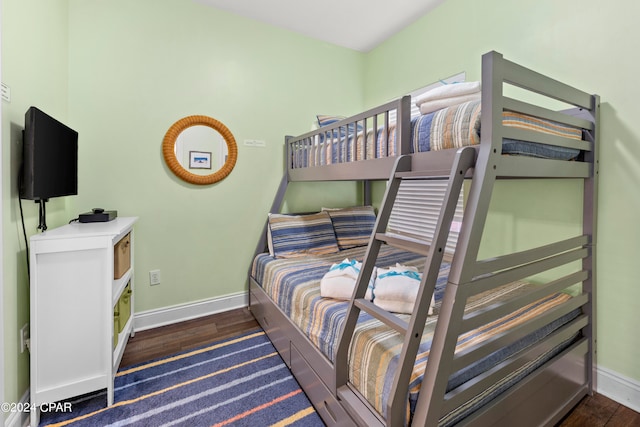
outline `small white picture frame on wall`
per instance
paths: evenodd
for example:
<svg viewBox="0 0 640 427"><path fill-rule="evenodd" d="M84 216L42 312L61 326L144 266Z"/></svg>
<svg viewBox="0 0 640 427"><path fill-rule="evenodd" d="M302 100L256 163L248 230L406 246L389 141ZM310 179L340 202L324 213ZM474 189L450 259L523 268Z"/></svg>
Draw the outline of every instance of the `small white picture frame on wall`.
<svg viewBox="0 0 640 427"><path fill-rule="evenodd" d="M212 152L193 151L189 151L189 167L192 169L212 169L211 162Z"/></svg>

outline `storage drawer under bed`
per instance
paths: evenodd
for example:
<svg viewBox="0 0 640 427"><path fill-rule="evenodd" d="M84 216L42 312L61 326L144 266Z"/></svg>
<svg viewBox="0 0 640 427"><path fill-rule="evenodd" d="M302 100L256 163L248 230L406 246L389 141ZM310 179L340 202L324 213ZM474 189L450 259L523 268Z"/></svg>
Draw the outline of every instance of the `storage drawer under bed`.
<svg viewBox="0 0 640 427"><path fill-rule="evenodd" d="M354 426L356 425L344 409L327 388L315 372L309 365L301 354L293 344L291 344L291 370L309 398L313 402L316 410L326 424L332 426Z"/></svg>
<svg viewBox="0 0 640 427"><path fill-rule="evenodd" d="M270 340L288 367L290 367L290 342L289 338L290 334L287 330L288 325L281 320L282 315L261 291L257 285L251 280L250 287L250 308L254 316L262 328L267 334Z"/></svg>
<svg viewBox="0 0 640 427"><path fill-rule="evenodd" d="M250 278L250 307L253 315L265 331L285 362L288 366L326 424L333 426L352 426L356 425L325 384L322 378L330 384L334 382L334 377L329 367L330 365L313 346L276 306L255 282ZM318 374L309 364L303 354L310 358L324 374L324 376Z"/></svg>

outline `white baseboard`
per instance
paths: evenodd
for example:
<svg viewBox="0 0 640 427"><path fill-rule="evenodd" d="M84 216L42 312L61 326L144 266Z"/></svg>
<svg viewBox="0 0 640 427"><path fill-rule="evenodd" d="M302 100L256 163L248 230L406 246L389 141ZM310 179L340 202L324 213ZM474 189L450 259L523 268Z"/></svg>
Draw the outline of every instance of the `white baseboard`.
<svg viewBox="0 0 640 427"><path fill-rule="evenodd" d="M248 306L248 293L247 291L199 301L140 312L134 314L134 329L136 332L171 324L192 319Z"/></svg>
<svg viewBox="0 0 640 427"><path fill-rule="evenodd" d="M640 412L640 382L634 380L626 377L604 367L597 367L597 393L601 394L637 412Z"/></svg>
<svg viewBox="0 0 640 427"><path fill-rule="evenodd" d="M27 411L22 411L20 412L11 412L5 421L4 424L5 427L24 427L30 425L30 413ZM30 390L28 389L23 395L18 403L19 407L28 407L30 399Z"/></svg>

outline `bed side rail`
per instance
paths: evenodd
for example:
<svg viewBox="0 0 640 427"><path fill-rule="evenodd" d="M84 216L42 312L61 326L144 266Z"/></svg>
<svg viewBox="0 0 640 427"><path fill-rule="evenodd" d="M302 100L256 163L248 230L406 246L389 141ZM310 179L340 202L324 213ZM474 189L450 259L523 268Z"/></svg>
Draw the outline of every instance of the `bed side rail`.
<svg viewBox="0 0 640 427"><path fill-rule="evenodd" d="M588 332L591 322L589 311L592 301L592 296L586 284L591 280L591 272L580 266L580 262L592 256L589 236L578 236L542 247L503 256L484 261L473 280L462 285L448 284L444 300L455 298L456 302L453 312L458 310L458 315L441 312L439 321L454 325L455 332L450 339L459 346L450 358L445 357L438 359L432 350L425 375L425 382L429 377L429 363L437 363L437 371L444 374L442 380L452 388L446 390L444 396L430 396L441 403L433 406L437 414L419 413L427 405L429 388L422 388L414 419L421 420L420 416L434 416L426 425L430 425L442 416L454 414L456 409L483 394L486 390L519 381L526 375L545 364L562 356L565 348L574 348L579 345L588 346ZM528 280L531 276L568 265L574 266L569 273L559 273L546 281L524 292L480 310L464 312L466 302L470 297L489 292L495 292L502 286L522 280ZM487 360L506 349L512 353L507 359L474 377L451 387L452 379L470 367ZM473 337L488 325L496 325L515 320L519 324L475 344ZM558 293L568 292L571 287L572 297L559 297ZM520 346L523 340L529 342L529 346Z"/></svg>
<svg viewBox="0 0 640 427"><path fill-rule="evenodd" d="M471 398L480 394L488 387L515 376L529 364L534 363L563 343L574 346L587 341L584 331L589 325L590 321L587 308L591 305L591 293L582 285L590 279L590 272L580 267L570 273L562 275L539 285L530 291L482 310L464 314L458 328L459 337L472 334L482 326L502 321L506 318L527 313L527 320L506 332L500 333L481 343L469 346L456 353L452 359L440 368L456 373L492 354L515 345L523 339L535 336L535 345L517 352L506 361L470 381L447 392L444 399L442 413L446 414ZM478 277L458 290L458 298L465 300L471 296L493 290L503 285L582 260L590 256L590 242L588 236L579 236L539 248L513 254L487 261L484 266L496 270ZM536 314L539 306L559 293L577 284L572 297L548 310ZM541 329L555 323L558 328L546 334L540 334ZM503 269L506 264L511 266Z"/></svg>
<svg viewBox="0 0 640 427"><path fill-rule="evenodd" d="M286 167L291 180L306 180L305 171L323 166L329 166L323 176L316 170L313 176L315 180L323 178L327 180L346 179L363 179L356 167L351 175L356 174L355 178L332 172L330 167L347 163L356 163L361 160L382 159L409 153L410 115L410 96L404 96L356 115L336 122L296 137L289 138L286 143ZM388 179L391 168L387 168L378 179Z"/></svg>
<svg viewBox="0 0 640 427"><path fill-rule="evenodd" d="M496 266L500 264L501 259L510 258L515 265L503 270L499 270L477 277L471 282L461 287L458 296L463 299L485 292L491 291L504 285L528 278L586 258L592 253L587 236L581 236L546 246L541 250L537 249L520 252L495 259L492 264ZM555 278L537 286L535 289L482 311L474 312L463 315L458 332L463 334L490 323L519 310L547 296L564 290L576 284L585 282L590 276L590 271L581 268L570 273ZM452 369L457 370L494 351L494 346L511 340L505 339L508 334L493 342L486 342L479 346L470 347L455 356ZM585 305L587 300L576 299L578 308ZM581 289L580 294L587 295ZM514 262L517 257L520 261Z"/></svg>

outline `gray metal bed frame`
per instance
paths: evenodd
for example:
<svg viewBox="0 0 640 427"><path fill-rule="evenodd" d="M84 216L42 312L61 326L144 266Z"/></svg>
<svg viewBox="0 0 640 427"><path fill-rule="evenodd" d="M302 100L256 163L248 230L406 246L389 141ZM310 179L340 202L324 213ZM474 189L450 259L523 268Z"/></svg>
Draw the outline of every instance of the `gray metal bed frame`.
<svg viewBox="0 0 640 427"><path fill-rule="evenodd" d="M375 129L389 126L389 111L397 110L397 131L402 154L409 154L409 98L405 97L314 132L287 139L287 170L275 197L271 212L279 212L289 181L360 180L365 181L365 203L370 203L368 180L393 180L415 178L438 179L451 177L450 186L461 177L472 179L462 225L437 323L431 350L412 423L416 425L435 426L441 416L533 358L543 350L557 345L570 334L580 331L580 338L542 366L462 421L460 425L480 426L497 425L554 425L595 388L595 261L598 158L597 153L597 129L599 114L599 97L578 90L504 59L500 53L490 52L482 56L482 133L480 146L377 159L369 159L307 168L296 159L296 150L314 150L318 145L317 135L359 124ZM395 195L392 183L385 195L361 274L342 333L334 366L281 311L250 275L250 308L327 425L396 426L404 422L404 406L397 401L406 398L404 390L395 388L387 420L383 419L346 380L347 353L357 314L363 305L359 303L371 273L371 261L366 260L375 245L385 240L384 229ZM477 259L492 192L496 180L518 178L569 178L583 180L583 229L581 235L533 249L484 260ZM520 328L454 356L458 335L494 320L539 298L581 282L581 293L551 313L545 314ZM581 308L582 314L554 334L481 376L449 392L445 392L449 375L576 308ZM576 261L582 262L579 270L540 286L536 291L473 316L465 316L463 310L469 296ZM514 111L583 128L584 142L503 127L502 110ZM522 156L502 156L501 151L502 137L580 149L582 154L576 161L549 160ZM503 96L505 83L558 100L576 107L560 112ZM425 273L421 293L409 329L420 330L435 284ZM443 213L432 247L423 243L405 242L397 246L434 256L439 239L446 235L447 223ZM266 225L255 254L265 252ZM451 190L442 212L456 200ZM410 355L404 361L413 365Z"/></svg>

